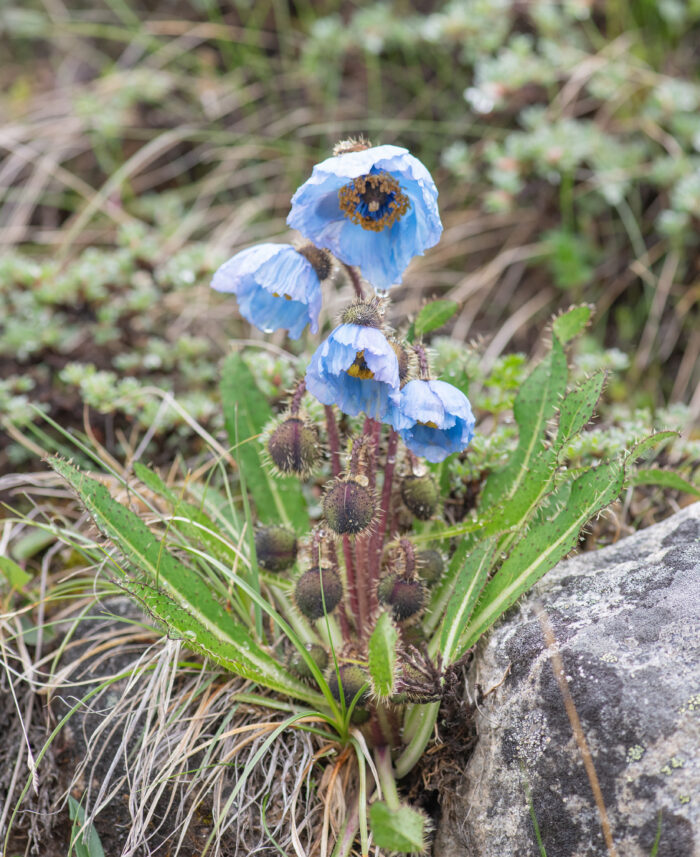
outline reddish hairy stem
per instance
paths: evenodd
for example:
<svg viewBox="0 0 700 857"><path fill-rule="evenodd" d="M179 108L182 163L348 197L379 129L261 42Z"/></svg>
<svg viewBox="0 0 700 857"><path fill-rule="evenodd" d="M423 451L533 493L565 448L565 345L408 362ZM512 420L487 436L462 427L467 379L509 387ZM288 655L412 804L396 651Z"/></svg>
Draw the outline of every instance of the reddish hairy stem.
<svg viewBox="0 0 700 857"><path fill-rule="evenodd" d="M361 621L354 556L353 547L347 534L342 537L346 572L350 609L355 620L355 624L359 626Z"/></svg>
<svg viewBox="0 0 700 857"><path fill-rule="evenodd" d="M306 391L306 385L305 378L302 378L298 383L291 400L290 405L290 412L292 416L297 416L301 405L301 402Z"/></svg>
<svg viewBox="0 0 700 857"><path fill-rule="evenodd" d="M367 463L367 473L370 491L374 491L376 487L376 459L379 446L381 431L381 423L367 416L364 424L363 431L363 435L369 439Z"/></svg>
<svg viewBox="0 0 700 857"><path fill-rule="evenodd" d="M399 434L392 429L389 434L384 472L384 477L377 529L372 540L370 551L370 564L371 572L368 589L370 596L371 609L376 608L376 584L379 580L383 545L391 504L393 484L393 478Z"/></svg>
<svg viewBox="0 0 700 857"><path fill-rule="evenodd" d="M414 353L417 355L419 366L419 370L420 378L424 380L430 380L430 369L427 354L424 347L417 344L413 346Z"/></svg>
<svg viewBox="0 0 700 857"><path fill-rule="evenodd" d="M343 264L350 278L357 297L363 300L365 296L359 275L355 269L343 262Z"/></svg>
<svg viewBox="0 0 700 857"><path fill-rule="evenodd" d="M341 472L340 447L340 442L337 424L333 410L331 406L325 406L325 410L328 439L331 455L331 465L333 476L338 477Z"/></svg>

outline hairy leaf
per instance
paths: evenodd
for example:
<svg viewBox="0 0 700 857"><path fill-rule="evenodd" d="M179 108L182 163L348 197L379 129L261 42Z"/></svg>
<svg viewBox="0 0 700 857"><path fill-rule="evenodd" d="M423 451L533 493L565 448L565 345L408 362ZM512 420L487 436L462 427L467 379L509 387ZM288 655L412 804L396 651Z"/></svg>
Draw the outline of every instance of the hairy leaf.
<svg viewBox="0 0 700 857"><path fill-rule="evenodd" d="M658 469L642 469L630 474L625 481L625 486L655 485L678 490L682 492L700 496L700 488L682 477L673 471Z"/></svg>
<svg viewBox="0 0 700 857"><path fill-rule="evenodd" d="M602 393L605 380L605 372L597 372L587 379L566 395L560 407L559 424L555 446L559 449L584 428L591 418Z"/></svg>
<svg viewBox="0 0 700 857"><path fill-rule="evenodd" d="M399 637L398 632L388 612L382 612L379 617L368 644L369 664L369 671L372 682L372 688L376 696L381 699L386 699L394 693L397 654L396 649Z"/></svg>
<svg viewBox="0 0 700 857"><path fill-rule="evenodd" d="M653 450L660 445L672 439L680 436L679 432L670 430L655 433L645 438L638 443L631 449L627 459L627 463L631 464L650 455Z"/></svg>
<svg viewBox="0 0 700 857"><path fill-rule="evenodd" d="M452 596L449 601L442 629L439 648L447 665L454 660L453 655L457 651L460 638L477 602L479 596L486 583L489 571L492 564L497 543L496 537L490 537L481 542L470 552L462 566L456 581Z"/></svg>
<svg viewBox="0 0 700 857"><path fill-rule="evenodd" d="M258 438L272 414L269 404L256 386L254 377L239 354L230 354L223 363L220 388L226 428L231 446L235 448L235 455L255 504L258 518L263 523L284 523L300 530L308 529L309 522L306 503L298 480L292 477L273 477L261 462Z"/></svg>
<svg viewBox="0 0 700 857"><path fill-rule="evenodd" d="M571 486L567 505L551 520L536 520L515 546L503 564L486 586L475 611L465 631L455 656L459 657L466 650L527 590L561 559L576 546L580 532L590 519L619 495L623 481L623 465L618 462L611 462L586 472Z"/></svg>
<svg viewBox="0 0 700 857"><path fill-rule="evenodd" d="M433 300L426 304L420 311L414 323L414 335L419 336L424 335L444 325L458 310L459 304L451 300Z"/></svg>
<svg viewBox="0 0 700 857"><path fill-rule="evenodd" d="M424 850L426 834L426 818L422 813L405 805L401 805L395 809L390 809L384 801L376 801L370 807L370 826L375 843L380 848L407 854L419 854Z"/></svg>
<svg viewBox="0 0 700 857"><path fill-rule="evenodd" d="M322 697L289 675L274 658L256 643L246 628L235 620L213 596L204 581L191 569L179 562L154 535L136 514L112 498L104 485L82 473L65 461L55 458L50 461L53 468L66 479L78 494L99 528L118 548L129 562L145 575L146 581L136 579L127 572L118 568L124 587L138 597L151 613L175 636L182 637L188 647L207 656L224 667L262 685L317 705L322 702Z"/></svg>
<svg viewBox="0 0 700 857"><path fill-rule="evenodd" d="M519 428L518 446L509 459L504 468L490 475L484 488L480 505L482 511L495 504L503 504L517 493L529 476L532 463L543 452L548 420L552 418L566 389L567 377L567 367L565 354L557 336L553 336L552 348L549 355L533 371L520 388L514 404L514 415Z"/></svg>
<svg viewBox="0 0 700 857"><path fill-rule="evenodd" d="M591 309L587 304L573 307L553 320L553 332L562 344L566 344L582 332L585 328L591 316Z"/></svg>

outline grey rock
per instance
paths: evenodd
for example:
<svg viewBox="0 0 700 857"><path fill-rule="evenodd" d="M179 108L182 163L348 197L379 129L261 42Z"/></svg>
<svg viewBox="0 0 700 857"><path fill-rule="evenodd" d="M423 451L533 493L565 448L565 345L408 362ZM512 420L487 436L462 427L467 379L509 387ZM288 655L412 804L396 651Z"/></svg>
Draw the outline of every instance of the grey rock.
<svg viewBox="0 0 700 857"><path fill-rule="evenodd" d="M662 816L658 857L690 857L700 854L700 577L700 502L656 525L597 552L586 553L560 563L519 606L510 611L477 652L472 677L486 695L477 715L478 742L455 794L442 795L443 812L432 851L436 857L529 857L540 853L532 819L534 813L547 857L599 857L608 853L592 791L565 708L536 610L542 604L554 631L568 685L591 753L619 857L650 857Z"/></svg>

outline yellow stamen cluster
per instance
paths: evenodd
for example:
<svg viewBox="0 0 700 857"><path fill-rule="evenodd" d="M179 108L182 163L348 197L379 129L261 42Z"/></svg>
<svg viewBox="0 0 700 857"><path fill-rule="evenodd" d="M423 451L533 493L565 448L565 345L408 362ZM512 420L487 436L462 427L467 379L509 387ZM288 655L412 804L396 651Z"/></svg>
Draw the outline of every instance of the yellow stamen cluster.
<svg viewBox="0 0 700 857"><path fill-rule="evenodd" d="M291 296L286 294L282 295L276 292L271 293L275 297L282 297L286 300L289 301L293 300Z"/></svg>
<svg viewBox="0 0 700 857"><path fill-rule="evenodd" d="M364 229L379 232L391 226L403 216L410 209L410 200L402 191L396 178L385 172L375 174L370 174L358 177L338 191L339 207L346 217ZM375 218L363 213L359 208L363 203L371 214L386 208L382 216Z"/></svg>
<svg viewBox="0 0 700 857"><path fill-rule="evenodd" d="M348 375L364 380L368 380L374 378L374 375L367 365L364 359L364 350L357 352L355 361L351 365L346 371Z"/></svg>

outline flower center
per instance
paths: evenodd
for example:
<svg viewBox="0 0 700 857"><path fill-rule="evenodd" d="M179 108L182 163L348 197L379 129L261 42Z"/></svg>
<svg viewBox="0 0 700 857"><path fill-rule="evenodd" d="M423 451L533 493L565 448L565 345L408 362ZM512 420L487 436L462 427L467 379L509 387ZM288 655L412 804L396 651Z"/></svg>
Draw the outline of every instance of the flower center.
<svg viewBox="0 0 700 857"><path fill-rule="evenodd" d="M348 375L364 380L368 380L374 378L374 375L367 365L364 359L364 350L358 352L354 361L346 371Z"/></svg>
<svg viewBox="0 0 700 857"><path fill-rule="evenodd" d="M286 300L289 301L293 300L291 296L286 294L282 295L276 292L271 293L275 297L282 297Z"/></svg>
<svg viewBox="0 0 700 857"><path fill-rule="evenodd" d="M437 429L438 427L436 423L432 421L423 422L421 421L417 421L419 425L424 425L424 426L432 428Z"/></svg>
<svg viewBox="0 0 700 857"><path fill-rule="evenodd" d="M385 172L358 177L338 191L339 205L343 215L364 229L378 232L390 227L404 215L410 207L410 200L402 191L396 178Z"/></svg>

